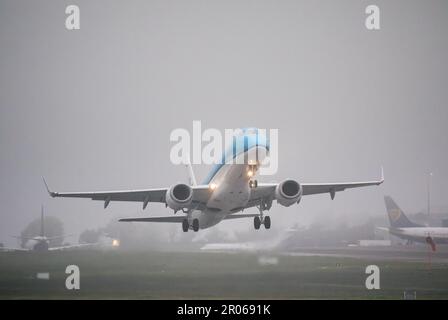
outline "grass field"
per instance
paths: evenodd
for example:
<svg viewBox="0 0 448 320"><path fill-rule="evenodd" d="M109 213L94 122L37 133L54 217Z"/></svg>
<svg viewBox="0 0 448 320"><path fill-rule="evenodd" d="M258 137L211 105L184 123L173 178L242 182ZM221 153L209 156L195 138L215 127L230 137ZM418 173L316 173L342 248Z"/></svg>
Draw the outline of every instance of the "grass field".
<svg viewBox="0 0 448 320"><path fill-rule="evenodd" d="M260 261L260 254L234 254L195 252L153 252L91 251L54 252L42 254L30 253L0 253L0 299L7 299L217 299L395 299L402 299L404 290L417 291L417 299L448 299L448 266L444 264L433 264L430 269L426 263L379 261L372 262L355 259L328 257L269 256L274 261L264 265ZM366 290L365 285L365 267L370 264L377 264L380 268L381 290ZM79 266L81 275L80 290L66 290L65 285L65 267L72 264ZM37 272L50 272L50 280L36 279Z"/></svg>

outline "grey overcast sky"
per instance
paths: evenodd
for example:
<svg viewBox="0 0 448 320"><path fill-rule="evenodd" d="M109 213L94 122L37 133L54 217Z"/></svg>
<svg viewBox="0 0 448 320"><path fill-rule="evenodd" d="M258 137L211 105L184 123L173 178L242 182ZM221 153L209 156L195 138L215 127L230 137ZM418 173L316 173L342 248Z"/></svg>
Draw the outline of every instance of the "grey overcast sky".
<svg viewBox="0 0 448 320"><path fill-rule="evenodd" d="M221 129L252 126L279 129L280 167L275 181L289 177L305 182L327 182L377 178L383 164L387 182L383 186L339 193L333 202L327 195L304 198L299 206L290 208L275 207L271 213L273 222L284 226L321 221L360 221L374 215L384 215L383 194L391 194L407 212L425 210L427 172L432 171L433 207L447 207L448 155L447 147L448 95L448 1L322 1L248 0L212 1L185 0L179 1L62 1L0 0L0 242L10 243L9 235L19 233L29 221L37 217L42 203L49 215L60 216L68 233L100 227L114 217L171 214L163 205L151 205L144 213L137 203L113 203L103 211L103 203L76 199L49 199L40 176L45 176L52 188L61 191L81 191L157 187L187 180L184 168L171 165L169 133L176 128L192 129L192 120L201 120L204 127ZM375 3L381 10L381 31L369 31L364 27L365 7ZM77 4L81 12L81 30L65 30L65 6ZM224 228L251 226L251 221L225 222ZM194 166L200 181L210 167Z"/></svg>

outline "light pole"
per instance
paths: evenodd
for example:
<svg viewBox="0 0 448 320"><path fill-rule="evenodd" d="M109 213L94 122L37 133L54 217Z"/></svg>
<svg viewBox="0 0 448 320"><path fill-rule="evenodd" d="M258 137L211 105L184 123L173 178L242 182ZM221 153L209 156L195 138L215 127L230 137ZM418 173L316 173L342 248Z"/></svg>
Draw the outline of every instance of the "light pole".
<svg viewBox="0 0 448 320"><path fill-rule="evenodd" d="M430 190L431 178L433 175L433 174L431 171L428 175L427 180L427 213L429 217L430 215Z"/></svg>

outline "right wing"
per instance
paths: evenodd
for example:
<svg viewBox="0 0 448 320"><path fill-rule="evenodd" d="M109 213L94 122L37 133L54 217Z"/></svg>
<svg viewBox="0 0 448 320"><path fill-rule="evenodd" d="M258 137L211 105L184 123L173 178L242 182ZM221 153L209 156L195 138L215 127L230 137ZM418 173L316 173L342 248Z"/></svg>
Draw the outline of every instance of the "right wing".
<svg viewBox="0 0 448 320"><path fill-rule="evenodd" d="M165 197L168 188L159 188L149 189L133 190L111 191L80 192L51 192L44 178L43 179L48 192L51 197L87 198L93 200L104 201L104 208L106 208L110 201L120 201L141 202L144 210L149 202L154 202L165 203L166 201ZM205 205L207 202L210 195L209 186L207 185L201 185L197 186L190 186L193 190L193 197L192 206L195 207L201 204Z"/></svg>
<svg viewBox="0 0 448 320"><path fill-rule="evenodd" d="M384 181L384 175L382 167L381 170L381 178L378 180L355 182L329 183L301 183L302 189L302 196L312 195L317 194L323 194L327 193L331 195L331 199L334 199L336 192L340 192L351 188L355 188L381 185ZM249 208L254 206L259 205L261 200L274 199L275 195L275 190L278 184L279 183L259 183L258 187L251 189L251 196L247 205L246 208Z"/></svg>

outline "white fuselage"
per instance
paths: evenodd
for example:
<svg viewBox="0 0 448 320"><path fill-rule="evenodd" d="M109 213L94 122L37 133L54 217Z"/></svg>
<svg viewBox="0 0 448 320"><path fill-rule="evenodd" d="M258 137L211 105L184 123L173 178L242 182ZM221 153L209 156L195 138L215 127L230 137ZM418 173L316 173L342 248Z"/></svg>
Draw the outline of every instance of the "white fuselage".
<svg viewBox="0 0 448 320"><path fill-rule="evenodd" d="M215 187L206 205L207 209L203 210L193 210L187 215L190 222L194 219L199 219L199 224L201 230L215 225L224 219L228 215L242 210L247 204L250 198L251 188L249 187L248 164L244 164L243 157L251 159L255 159L255 153L258 153L257 159L261 163L266 156L266 148L256 146L236 156L232 163L228 162L219 167L219 168L208 184ZM254 172L252 178L254 178L256 172Z"/></svg>
<svg viewBox="0 0 448 320"><path fill-rule="evenodd" d="M426 242L428 237L437 243L448 243L448 228L444 227L407 227L405 228L400 228L390 229L390 233L401 238L414 241L421 242Z"/></svg>
<svg viewBox="0 0 448 320"><path fill-rule="evenodd" d="M46 237L38 236L28 240L25 244L25 248L30 250L37 251L47 251L49 247L49 241Z"/></svg>

